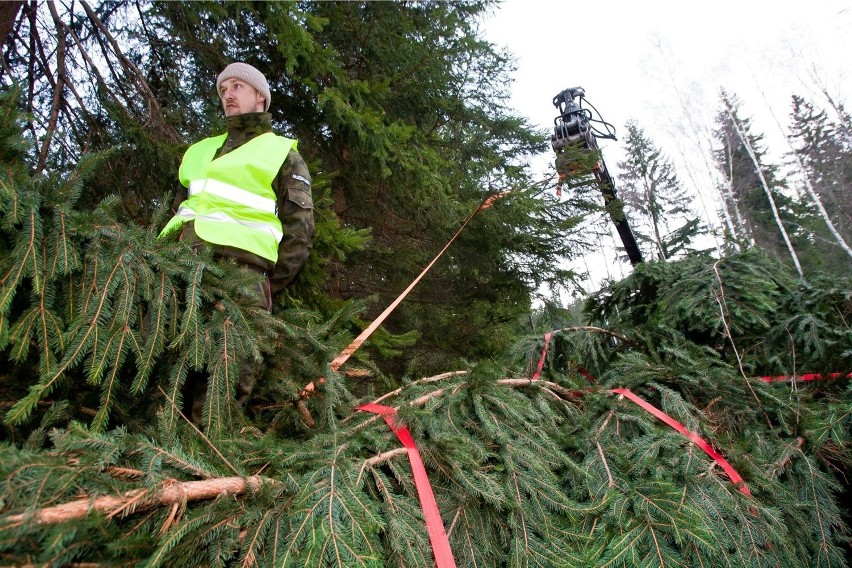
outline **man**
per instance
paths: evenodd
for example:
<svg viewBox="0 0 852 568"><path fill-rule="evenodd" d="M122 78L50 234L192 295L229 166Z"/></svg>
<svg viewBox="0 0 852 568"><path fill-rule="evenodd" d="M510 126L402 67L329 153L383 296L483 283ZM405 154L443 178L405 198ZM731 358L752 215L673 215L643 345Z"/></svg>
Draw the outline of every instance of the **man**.
<svg viewBox="0 0 852 568"><path fill-rule="evenodd" d="M311 249L314 229L311 178L305 163L297 151L297 141L273 134L269 109L271 98L268 82L261 72L247 63L231 63L218 75L216 87L227 121L227 133L203 140L189 147L184 155L179 171L181 186L173 205L175 215L161 232L161 236L180 229L180 239L195 247L210 246L215 257L231 259L261 275L260 294L261 306L271 312L272 296L290 284L304 264ZM206 378L192 386L191 414L194 422L200 423L206 388ZM243 404L250 395L256 372L244 363L237 389L237 399Z"/></svg>

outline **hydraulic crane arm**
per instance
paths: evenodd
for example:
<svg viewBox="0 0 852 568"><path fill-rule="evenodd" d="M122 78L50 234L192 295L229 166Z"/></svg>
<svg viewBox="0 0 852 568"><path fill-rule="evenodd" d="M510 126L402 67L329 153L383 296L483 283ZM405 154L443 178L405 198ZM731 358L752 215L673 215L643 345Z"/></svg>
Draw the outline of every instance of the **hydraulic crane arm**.
<svg viewBox="0 0 852 568"><path fill-rule="evenodd" d="M560 158L568 148L574 148L597 155L598 161L591 171L624 246L631 264L635 265L643 261L640 250L624 213L623 207L618 205L614 182L605 164L597 142L598 138L615 140L615 131L612 125L600 119L600 115L591 104L585 103L598 114L596 119L590 109L584 107L585 91L581 86L564 90L553 98L553 103L560 113L554 120L554 133L551 138L551 145L557 156L557 169L561 175L570 175L576 173L569 162L566 166Z"/></svg>

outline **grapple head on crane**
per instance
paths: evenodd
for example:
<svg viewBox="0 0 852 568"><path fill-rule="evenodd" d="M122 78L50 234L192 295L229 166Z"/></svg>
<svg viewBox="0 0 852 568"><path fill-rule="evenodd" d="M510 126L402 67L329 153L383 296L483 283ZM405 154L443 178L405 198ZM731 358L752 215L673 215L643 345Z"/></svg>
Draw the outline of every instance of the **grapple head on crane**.
<svg viewBox="0 0 852 568"><path fill-rule="evenodd" d="M616 140L614 127L601 119L600 114L595 107L585 100L585 90L581 87L574 87L562 91L553 98L553 103L560 113L554 120L554 132L551 138L551 145L556 154L556 168L560 175L560 182L568 176L594 175L594 181L603 195L613 221L621 238L632 265L642 262L642 257L621 205L617 200L614 183L608 171L597 142L598 138ZM578 150L582 152L590 152L597 160L592 167L583 168L577 165L578 161L574 158Z"/></svg>
<svg viewBox="0 0 852 568"><path fill-rule="evenodd" d="M597 148L596 139L600 138L616 140L614 127L601 119L600 115L594 107L585 100L585 90L581 87L574 87L562 91L553 98L553 105L558 109L559 114L554 120L554 133L551 137L551 147L557 152L568 145L578 146L585 149Z"/></svg>

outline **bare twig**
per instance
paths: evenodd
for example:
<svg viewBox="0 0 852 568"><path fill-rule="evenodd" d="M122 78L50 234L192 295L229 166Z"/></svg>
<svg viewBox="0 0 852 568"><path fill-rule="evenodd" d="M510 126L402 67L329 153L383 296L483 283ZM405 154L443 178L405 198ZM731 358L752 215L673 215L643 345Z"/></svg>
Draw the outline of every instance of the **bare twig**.
<svg viewBox="0 0 852 568"><path fill-rule="evenodd" d="M51 15L57 24L56 73L56 78L50 113L42 146L39 154L39 158L35 173L37 176L45 168L49 147L55 131L59 115L60 107L62 103L62 93L65 82L65 74L66 38L65 33L61 32L58 25L59 17L53 2L49 2L48 5Z"/></svg>
<svg viewBox="0 0 852 568"><path fill-rule="evenodd" d="M445 393L446 389L442 388L423 395L413 400L409 404L412 406L421 406L425 405L428 401L441 396Z"/></svg>
<svg viewBox="0 0 852 568"><path fill-rule="evenodd" d="M610 470L602 448L599 442L597 440L595 443L599 454L605 469L607 475L609 487L615 487L615 482Z"/></svg>
<svg viewBox="0 0 852 568"><path fill-rule="evenodd" d="M382 453L365 460L360 469L356 484L359 485L364 472L367 468L371 468L390 460L397 456L404 455L409 451L404 447L400 447Z"/></svg>
<svg viewBox="0 0 852 568"><path fill-rule="evenodd" d="M301 418L305 425L309 428L313 428L315 425L315 421L312 416L303 399L298 399L295 403L296 408Z"/></svg>
<svg viewBox="0 0 852 568"><path fill-rule="evenodd" d="M387 399L400 394L404 388L408 388L415 385L426 384L443 380L454 377L468 374L468 371L461 370L457 371L452 371L416 380L404 386L389 392L372 401L373 404L380 404ZM353 414L341 420L341 424L346 423L358 414ZM296 403L298 409L299 402Z"/></svg>
<svg viewBox="0 0 852 568"><path fill-rule="evenodd" d="M87 2L82 0L81 4L90 20L101 33L104 39L108 42L133 83L145 98L148 105L149 117L173 143L181 138L163 119L161 109L154 94L141 71L123 52L117 42L104 24L98 17Z"/></svg>
<svg viewBox="0 0 852 568"><path fill-rule="evenodd" d="M597 433L596 438L599 438L602 433L606 428L611 418L614 416L615 412L612 410L610 410L603 422Z"/></svg>
<svg viewBox="0 0 852 568"><path fill-rule="evenodd" d="M499 379L496 383L503 385L512 387L539 386L544 390L555 395L557 393L562 396L557 396L558 400L573 399L578 397L578 392L566 388L556 383L543 380L533 380L528 378L510 379Z"/></svg>
<svg viewBox="0 0 852 568"><path fill-rule="evenodd" d="M468 371L460 370L458 371L452 371L433 376L420 379L385 394L380 397L373 402L377 404L390 397L398 395L403 389L414 385L423 384L440 381L446 379L468 374Z"/></svg>
<svg viewBox="0 0 852 568"><path fill-rule="evenodd" d="M112 91L108 87L107 83L101 74L79 37L70 26L61 20L56 22L59 27L63 28L68 35L73 39L75 44L79 50L81 56L90 69L99 84L103 86L105 90L110 96L118 107L124 110L126 116L131 117L126 108L121 103Z"/></svg>
<svg viewBox="0 0 852 568"><path fill-rule="evenodd" d="M786 452L784 456L773 465L772 472L773 477L789 463L792 458L793 452L793 448L800 450L804 446L805 440L802 436L796 438L795 444L792 444L788 447L790 451Z"/></svg>
<svg viewBox="0 0 852 568"><path fill-rule="evenodd" d="M453 530L456 525L458 520L460 517L462 509L462 507L457 508L457 509L452 522L451 522L450 526L447 530L447 534L448 538L451 537Z"/></svg>
<svg viewBox="0 0 852 568"><path fill-rule="evenodd" d="M615 487L616 485L604 453L599 441L601 435L606 428L610 420L615 414L615 410L610 410L595 436L595 443L600 457L604 466L605 471L607 475L609 487Z"/></svg>
<svg viewBox="0 0 852 568"><path fill-rule="evenodd" d="M362 469L368 467L374 467L395 457L407 453L407 448L401 447L384 452L366 460L365 461Z"/></svg>
<svg viewBox="0 0 852 568"><path fill-rule="evenodd" d="M625 336L611 330L594 326L572 326L553 331L555 333L577 331L585 331L604 334L615 338L625 343L632 344L636 343Z"/></svg>
<svg viewBox="0 0 852 568"><path fill-rule="evenodd" d="M744 379L746 385L757 403L758 406L763 412L769 427L772 428L771 420L763 409L761 401L752 387L748 377L744 370L741 356L738 350L730 327L728 323L726 315L728 311L724 293L724 288L718 266L721 260L714 262L713 269L719 284L719 288L718 292L714 290L714 296L719 306L721 320L725 329L725 333L731 344L735 354L740 372Z"/></svg>
<svg viewBox="0 0 852 568"><path fill-rule="evenodd" d="M236 475L240 475L239 471L233 466L203 432L196 427L180 410L174 402L162 388L158 386L158 388L173 408L196 432L220 458Z"/></svg>
<svg viewBox="0 0 852 568"><path fill-rule="evenodd" d="M104 470L111 475L118 477L121 477L133 479L138 479L143 477L145 473L140 470L110 465Z"/></svg>
<svg viewBox="0 0 852 568"><path fill-rule="evenodd" d="M723 285L720 273L718 269L718 265L722 260L714 262L713 269L719 284L719 291L714 290L714 296L719 307L721 320L725 330L725 335L729 340L733 349L738 365L740 372L744 379L748 380L748 377L743 368L742 359L733 337L732 331L728 323L727 318L728 309L724 293Z"/></svg>

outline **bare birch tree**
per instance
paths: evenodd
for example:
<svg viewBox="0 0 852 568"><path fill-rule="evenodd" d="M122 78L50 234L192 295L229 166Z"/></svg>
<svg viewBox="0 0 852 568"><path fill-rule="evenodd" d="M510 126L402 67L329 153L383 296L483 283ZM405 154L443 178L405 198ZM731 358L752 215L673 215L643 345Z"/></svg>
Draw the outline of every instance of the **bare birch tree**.
<svg viewBox="0 0 852 568"><path fill-rule="evenodd" d="M788 250L795 267L801 278L805 278L798 256L791 242L788 234L782 222L773 194L768 185L760 164L758 160L753 146L743 130L742 126L725 99L725 109L729 116L740 141L754 164L755 171L759 178L760 182L770 206L774 220Z"/></svg>

